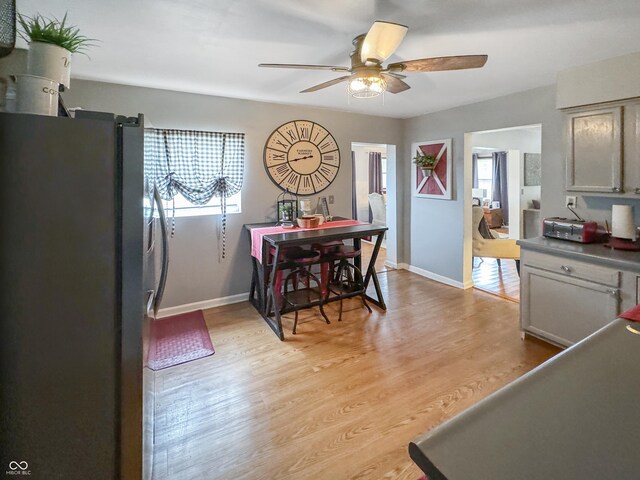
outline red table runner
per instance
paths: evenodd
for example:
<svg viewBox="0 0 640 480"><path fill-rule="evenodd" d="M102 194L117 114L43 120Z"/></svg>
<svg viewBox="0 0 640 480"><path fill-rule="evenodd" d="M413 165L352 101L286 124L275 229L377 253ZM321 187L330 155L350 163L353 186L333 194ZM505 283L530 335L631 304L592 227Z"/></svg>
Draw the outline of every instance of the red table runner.
<svg viewBox="0 0 640 480"><path fill-rule="evenodd" d="M283 234L311 230L321 230L331 228L360 225L365 223L357 220L338 220L336 221L326 222L320 226L312 228L302 228L298 227L292 228L284 228L281 226L265 227L251 228L251 254L262 264L262 250L263 236L271 234Z"/></svg>
<svg viewBox="0 0 640 480"><path fill-rule="evenodd" d="M640 322L640 305L638 305L626 311L619 315L619 318L621 318L636 322Z"/></svg>

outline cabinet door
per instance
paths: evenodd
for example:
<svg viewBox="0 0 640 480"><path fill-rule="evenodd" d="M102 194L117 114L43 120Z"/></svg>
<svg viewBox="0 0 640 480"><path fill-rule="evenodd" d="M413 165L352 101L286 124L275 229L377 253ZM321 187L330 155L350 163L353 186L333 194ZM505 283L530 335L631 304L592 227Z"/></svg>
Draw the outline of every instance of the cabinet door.
<svg viewBox="0 0 640 480"><path fill-rule="evenodd" d="M622 106L591 110L580 110L567 114L566 137L566 187L568 191L599 192L622 192Z"/></svg>
<svg viewBox="0 0 640 480"><path fill-rule="evenodd" d="M562 345L568 346L581 340L615 319L619 312L619 290L591 282L561 275L531 267L524 267L522 271L521 324L523 330Z"/></svg>
<svg viewBox="0 0 640 480"><path fill-rule="evenodd" d="M640 159L640 120L640 102L630 102L624 106L624 154L625 162L624 180L625 190L636 198L640 198Z"/></svg>

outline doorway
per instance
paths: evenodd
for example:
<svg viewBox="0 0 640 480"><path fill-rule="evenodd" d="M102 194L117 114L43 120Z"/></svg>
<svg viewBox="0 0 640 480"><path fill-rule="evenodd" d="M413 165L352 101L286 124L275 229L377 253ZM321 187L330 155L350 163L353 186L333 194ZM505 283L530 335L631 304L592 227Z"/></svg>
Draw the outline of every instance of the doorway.
<svg viewBox="0 0 640 480"><path fill-rule="evenodd" d="M360 221L387 226L388 230L376 261L376 272L381 273L397 268L397 257L396 206L396 149L394 145L354 142L352 146L352 217ZM373 252L374 245L369 238L362 241L362 259L363 265L367 265Z"/></svg>
<svg viewBox="0 0 640 480"><path fill-rule="evenodd" d="M540 235L541 124L536 124L493 130L465 133L465 202L465 229L469 231L465 236L465 279L472 280L474 287L515 302L519 301L519 277L516 260L519 260L517 240ZM499 243L492 243L496 239Z"/></svg>

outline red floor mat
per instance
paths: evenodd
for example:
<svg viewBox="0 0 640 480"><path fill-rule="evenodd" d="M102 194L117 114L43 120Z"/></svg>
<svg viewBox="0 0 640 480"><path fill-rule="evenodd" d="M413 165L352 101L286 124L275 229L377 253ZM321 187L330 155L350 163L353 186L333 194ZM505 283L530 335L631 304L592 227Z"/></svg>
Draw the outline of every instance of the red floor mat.
<svg viewBox="0 0 640 480"><path fill-rule="evenodd" d="M214 354L214 348L211 341L202 311L198 310L154 321L151 328L151 334L147 366L153 370L159 370Z"/></svg>

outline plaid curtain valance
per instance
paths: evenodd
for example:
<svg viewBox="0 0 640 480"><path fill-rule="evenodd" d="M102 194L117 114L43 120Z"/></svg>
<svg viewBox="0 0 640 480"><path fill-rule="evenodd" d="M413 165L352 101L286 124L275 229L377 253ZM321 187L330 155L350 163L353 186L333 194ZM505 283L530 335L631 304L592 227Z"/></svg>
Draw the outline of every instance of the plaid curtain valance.
<svg viewBox="0 0 640 480"><path fill-rule="evenodd" d="M239 192L242 186L244 161L244 134L181 130L157 129L145 129L145 158L149 158L153 164L153 177L161 197L165 200L171 200L178 193L182 194L187 200L196 205L204 205L214 197L227 198Z"/></svg>
<svg viewBox="0 0 640 480"><path fill-rule="evenodd" d="M179 193L190 202L196 205L206 205L214 196L221 199L221 211L222 259L225 255L226 211L226 200L240 191L243 181L245 147L243 133L228 133L184 130L147 128L145 132L145 168L153 181L162 199L170 201Z"/></svg>

